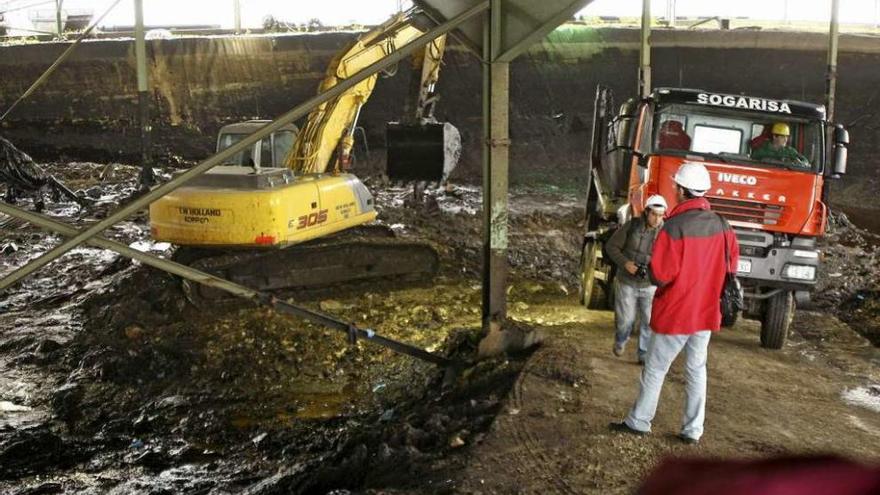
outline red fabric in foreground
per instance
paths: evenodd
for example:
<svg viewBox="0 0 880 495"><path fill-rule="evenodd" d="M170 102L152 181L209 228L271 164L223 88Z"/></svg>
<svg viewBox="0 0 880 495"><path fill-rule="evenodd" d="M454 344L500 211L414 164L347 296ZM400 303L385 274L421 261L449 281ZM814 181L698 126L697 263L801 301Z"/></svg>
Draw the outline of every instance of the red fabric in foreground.
<svg viewBox="0 0 880 495"><path fill-rule="evenodd" d="M638 495L738 495L742 494L755 495L865 495L880 494L880 467L868 467L840 457L824 456L820 457L788 457L746 461L690 459L667 459L655 468L637 491Z"/></svg>

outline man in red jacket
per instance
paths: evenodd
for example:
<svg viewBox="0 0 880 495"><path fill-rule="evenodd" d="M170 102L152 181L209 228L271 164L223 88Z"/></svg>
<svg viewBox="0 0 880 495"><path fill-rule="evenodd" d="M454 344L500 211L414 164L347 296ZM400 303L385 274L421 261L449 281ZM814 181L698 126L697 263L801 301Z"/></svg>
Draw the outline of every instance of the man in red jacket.
<svg viewBox="0 0 880 495"><path fill-rule="evenodd" d="M721 321L720 298L726 273L736 273L739 251L734 232L723 218L710 211L709 202L703 197L711 185L709 173L702 164L684 162L673 178L676 186L678 204L670 213L655 243L649 269L650 278L657 287L650 324L654 334L649 344L647 358L641 375L638 399L623 422L610 424L613 430L643 435L650 432L663 382L671 364L681 351L685 349L686 403L679 439L688 444L696 444L702 435L705 414L707 353L711 332L719 330Z"/></svg>

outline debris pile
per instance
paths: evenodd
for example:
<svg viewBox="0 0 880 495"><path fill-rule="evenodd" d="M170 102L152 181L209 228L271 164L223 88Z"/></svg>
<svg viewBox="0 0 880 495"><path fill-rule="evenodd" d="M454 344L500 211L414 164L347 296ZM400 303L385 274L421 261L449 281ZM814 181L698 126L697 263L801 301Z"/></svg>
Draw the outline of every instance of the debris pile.
<svg viewBox="0 0 880 495"><path fill-rule="evenodd" d="M880 234L861 229L852 223L844 213L839 212L832 214L827 236L820 243L824 257L818 276L817 289L813 298L816 306L835 315L851 325L871 341L875 346L880 346Z"/></svg>
<svg viewBox="0 0 880 495"><path fill-rule="evenodd" d="M63 198L81 205L85 204L84 198L76 194L53 176L47 174L34 162L30 156L15 147L11 142L0 136L0 184L5 184L6 188L4 199L7 203L14 204L22 195L30 195L33 199L33 204L36 211L43 211L44 205L43 192L51 192L53 199L57 202Z"/></svg>

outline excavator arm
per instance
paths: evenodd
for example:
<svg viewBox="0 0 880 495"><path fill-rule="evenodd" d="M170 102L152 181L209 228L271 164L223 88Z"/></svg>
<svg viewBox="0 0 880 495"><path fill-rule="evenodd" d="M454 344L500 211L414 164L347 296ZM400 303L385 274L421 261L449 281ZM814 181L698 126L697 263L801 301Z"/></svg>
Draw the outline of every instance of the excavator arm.
<svg viewBox="0 0 880 495"><path fill-rule="evenodd" d="M350 168L351 152L354 142L354 132L361 109L373 91L378 75L374 75L355 86L338 97L321 105L310 113L287 158L286 164L296 175L326 172L332 160L334 172ZM389 55L424 33L413 25L411 12L397 14L386 22L360 37L346 50L334 58L319 88L319 92L326 91L371 64ZM422 66L421 76L415 112L406 112L419 122L433 118L434 87L439 77L439 71L445 45L445 35L431 42L417 57Z"/></svg>
<svg viewBox="0 0 880 495"><path fill-rule="evenodd" d="M276 152L297 129L292 126L281 130L241 157L241 164L216 167L150 205L150 224L152 237L186 247L174 254L189 265L258 290L298 288L364 279L405 276L411 280L433 275L439 267L439 255L431 244L394 239L391 229L368 225L378 217L373 196L355 175L343 172L350 160L357 117L377 82L374 75L311 112L284 161L287 168L261 165L275 165ZM404 135L397 141L388 130L389 171L394 164L421 188L424 182L441 180L458 160L458 152L448 153L452 142L461 142L453 125L434 121L433 108L437 100L434 90L446 41L438 38L412 61L420 67L405 122L393 123ZM414 25L415 10L398 15L359 38L354 44L334 58L318 91L327 90L413 41L424 33ZM235 123L223 129L217 147L227 146L266 122ZM190 301L223 305L210 291L193 285L184 286Z"/></svg>
<svg viewBox="0 0 880 495"><path fill-rule="evenodd" d="M439 75L446 44L446 36L440 36L427 45L425 50L417 52L413 57L412 66L414 72L411 84L411 90L407 96L402 122L412 125L431 123L435 123L434 108L439 97L435 92L435 87L439 79Z"/></svg>

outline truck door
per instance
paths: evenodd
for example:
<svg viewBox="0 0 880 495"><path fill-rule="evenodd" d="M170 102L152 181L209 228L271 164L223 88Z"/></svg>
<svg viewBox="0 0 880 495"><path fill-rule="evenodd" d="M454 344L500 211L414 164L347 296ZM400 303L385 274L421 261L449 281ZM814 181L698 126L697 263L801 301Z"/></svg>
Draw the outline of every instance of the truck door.
<svg viewBox="0 0 880 495"><path fill-rule="evenodd" d="M642 104L639 117L637 133L633 140L633 151L628 161L629 169L626 176L628 193L627 197L633 214L640 213L643 200L643 196L649 163L649 156L653 150L653 135L654 113L653 104Z"/></svg>

